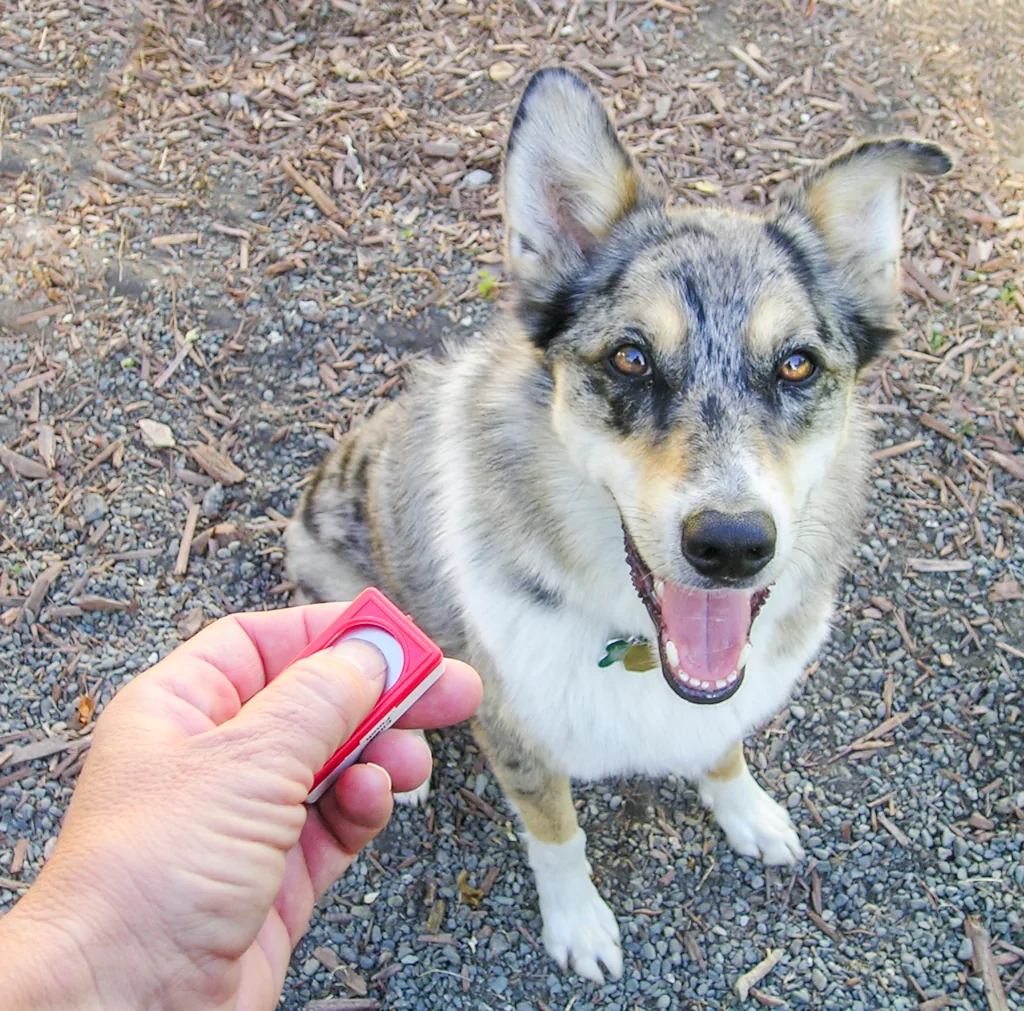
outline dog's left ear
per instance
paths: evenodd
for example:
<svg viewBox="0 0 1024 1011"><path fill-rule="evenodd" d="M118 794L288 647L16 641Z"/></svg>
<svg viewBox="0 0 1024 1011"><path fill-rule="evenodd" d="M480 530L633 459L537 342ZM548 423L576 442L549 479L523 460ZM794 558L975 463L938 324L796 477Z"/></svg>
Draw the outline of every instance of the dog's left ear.
<svg viewBox="0 0 1024 1011"><path fill-rule="evenodd" d="M951 157L936 144L900 139L863 141L845 150L812 172L805 180L802 189L792 200L808 214L823 238L845 290L856 306L855 312L865 327L883 333L888 328L899 298L902 213L902 181L904 174L941 175L952 169ZM881 347L860 348L864 365Z"/></svg>
<svg viewBox="0 0 1024 1011"><path fill-rule="evenodd" d="M559 68L537 72L524 92L509 136L504 167L504 191L509 260L519 288L521 314L540 345L550 343L551 313L564 318L574 281L582 275L617 222L645 195L636 165L620 143L596 93L576 76Z"/></svg>

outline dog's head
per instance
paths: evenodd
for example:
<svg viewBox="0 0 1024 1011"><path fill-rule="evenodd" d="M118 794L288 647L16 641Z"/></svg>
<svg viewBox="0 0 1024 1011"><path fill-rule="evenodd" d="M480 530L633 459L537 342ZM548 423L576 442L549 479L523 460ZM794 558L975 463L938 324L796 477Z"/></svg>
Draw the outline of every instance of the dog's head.
<svg viewBox="0 0 1024 1011"><path fill-rule="evenodd" d="M664 202L641 178L594 93L569 72L550 70L535 75L521 100L508 143L504 178L509 256L517 287L518 314L553 376L555 429L588 477L609 490L621 514L634 582L661 632L661 660L669 683L678 694L694 702L721 702L740 685L751 623L767 592L799 551L806 504L844 446L857 374L880 353L891 335L900 285L901 177L907 171L935 175L948 171L951 161L940 147L901 139L863 142L812 171L772 212L762 215L702 209L669 215Z"/></svg>

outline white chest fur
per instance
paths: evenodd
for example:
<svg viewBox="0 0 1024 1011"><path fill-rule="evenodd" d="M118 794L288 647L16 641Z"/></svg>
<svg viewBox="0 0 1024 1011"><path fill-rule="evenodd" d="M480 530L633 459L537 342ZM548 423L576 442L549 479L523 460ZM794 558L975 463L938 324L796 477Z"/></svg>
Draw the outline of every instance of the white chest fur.
<svg viewBox="0 0 1024 1011"><path fill-rule="evenodd" d="M507 703L520 722L547 748L571 777L587 780L628 774L697 776L719 760L729 746L772 717L784 705L803 668L826 635L829 607L824 603L814 627L780 659L768 660L775 623L788 610L797 587L781 579L754 624L745 678L740 690L727 701L713 705L693 705L674 694L658 669L640 674L628 671L619 662L605 668L597 666L609 637L629 632L655 633L650 620L627 578L596 589L585 606L543 607L494 586L478 571L475 591L470 597L470 620L494 659Z"/></svg>

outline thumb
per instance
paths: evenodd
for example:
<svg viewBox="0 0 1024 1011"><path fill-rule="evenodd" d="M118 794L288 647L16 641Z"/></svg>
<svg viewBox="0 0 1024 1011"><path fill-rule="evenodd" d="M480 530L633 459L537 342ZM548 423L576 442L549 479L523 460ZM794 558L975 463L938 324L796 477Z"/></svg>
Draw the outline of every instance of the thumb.
<svg viewBox="0 0 1024 1011"><path fill-rule="evenodd" d="M376 647L361 640L349 639L298 661L283 671L251 699L225 727L232 727L256 756L286 757L297 763L310 780L339 746L350 737L378 700L385 684L386 660Z"/></svg>

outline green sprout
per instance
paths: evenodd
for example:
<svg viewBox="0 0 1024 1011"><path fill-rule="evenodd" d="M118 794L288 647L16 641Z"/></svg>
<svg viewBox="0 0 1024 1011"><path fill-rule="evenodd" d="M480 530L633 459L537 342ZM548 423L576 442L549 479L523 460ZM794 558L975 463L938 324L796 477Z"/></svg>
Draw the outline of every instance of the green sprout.
<svg viewBox="0 0 1024 1011"><path fill-rule="evenodd" d="M480 272L480 280L477 286L477 290L482 297L488 300L493 300L497 293L498 281L487 269Z"/></svg>

